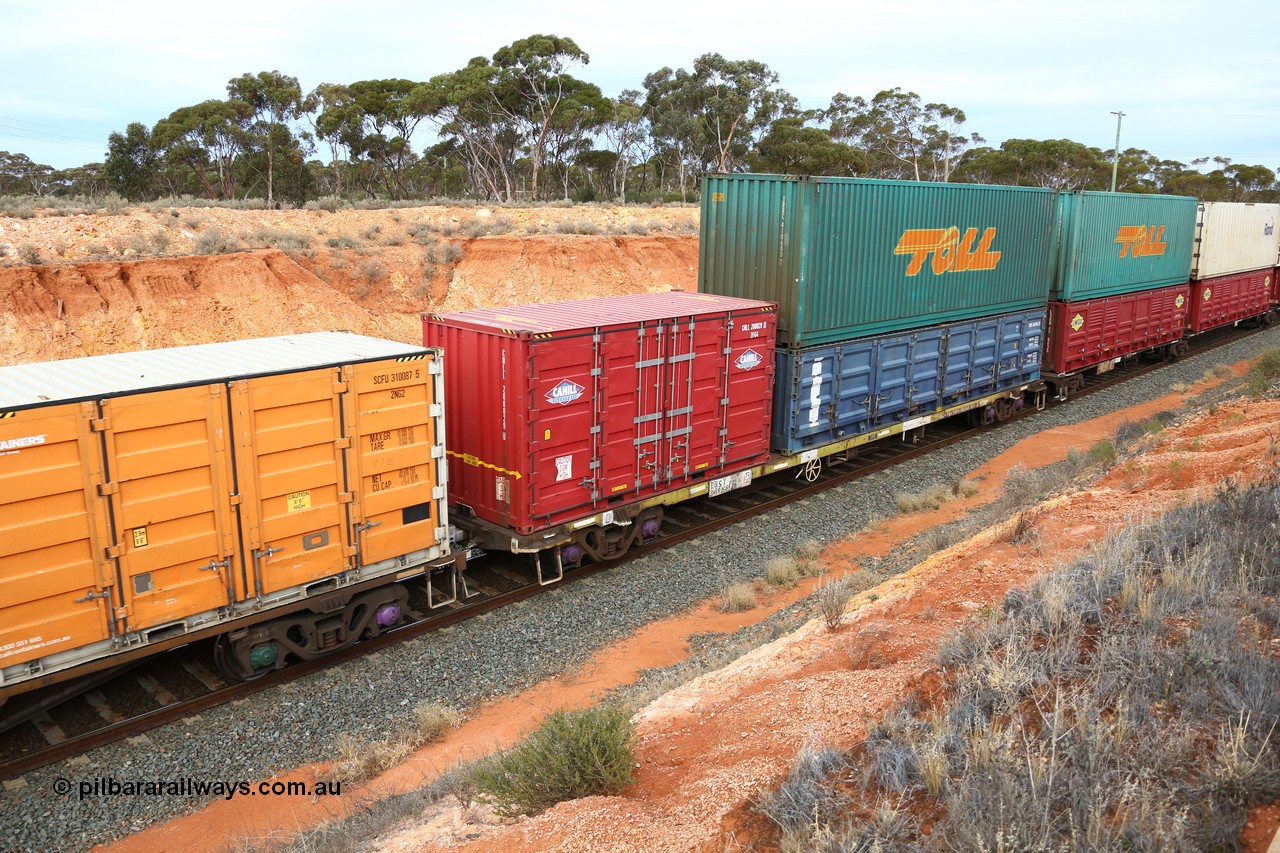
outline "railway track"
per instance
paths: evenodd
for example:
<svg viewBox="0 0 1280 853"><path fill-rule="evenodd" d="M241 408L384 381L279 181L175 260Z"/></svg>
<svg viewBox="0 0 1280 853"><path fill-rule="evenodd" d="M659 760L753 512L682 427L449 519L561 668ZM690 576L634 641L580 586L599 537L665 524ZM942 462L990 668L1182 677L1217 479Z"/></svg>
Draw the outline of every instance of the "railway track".
<svg viewBox="0 0 1280 853"><path fill-rule="evenodd" d="M229 682L213 668L213 641L198 641L128 667L89 677L91 682L63 685L17 697L0 710L0 779L5 779L285 683L526 598L543 590L526 555L488 555L468 565L465 585L452 603L432 610L425 582L410 587L409 622L399 628L317 660L300 663L247 682ZM578 580L631 559L685 542L999 426L995 424L968 426L961 417L929 425L917 433L867 446L857 457L826 465L812 482L799 474L804 469L792 469L756 481L744 488L667 508L661 535L615 561L566 571L564 581ZM1101 391L1160 368L1165 362L1138 360L1089 378L1072 399ZM1257 330L1231 327L1190 339L1189 356L1247 337ZM1008 422L1036 416L1034 408L1011 414ZM1064 401L1051 399L1045 407L1062 405Z"/></svg>

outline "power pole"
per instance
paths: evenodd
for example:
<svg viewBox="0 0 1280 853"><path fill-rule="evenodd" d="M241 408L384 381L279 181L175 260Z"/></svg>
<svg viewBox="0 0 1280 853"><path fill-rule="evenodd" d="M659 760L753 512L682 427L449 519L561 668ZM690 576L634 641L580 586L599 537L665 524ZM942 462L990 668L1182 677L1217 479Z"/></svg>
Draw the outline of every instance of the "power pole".
<svg viewBox="0 0 1280 853"><path fill-rule="evenodd" d="M1117 125L1115 147L1113 154L1113 164L1111 184L1111 192L1116 192L1119 150L1120 131L1122 119L1126 113L1119 111L1112 111L1112 114L1117 115Z"/></svg>

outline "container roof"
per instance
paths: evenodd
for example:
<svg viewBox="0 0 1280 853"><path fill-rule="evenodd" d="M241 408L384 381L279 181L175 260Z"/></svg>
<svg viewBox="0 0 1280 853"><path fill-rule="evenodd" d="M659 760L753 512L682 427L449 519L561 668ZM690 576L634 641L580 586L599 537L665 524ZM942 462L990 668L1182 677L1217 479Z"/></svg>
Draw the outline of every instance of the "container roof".
<svg viewBox="0 0 1280 853"><path fill-rule="evenodd" d="M344 332L322 332L94 356L47 362L0 367L0 411L13 408L106 397L119 394L209 383L423 353L425 348Z"/></svg>
<svg viewBox="0 0 1280 853"><path fill-rule="evenodd" d="M488 327L511 334L521 333L540 334L580 330L586 328L632 324L684 317L732 312L756 312L777 307L773 302L683 291L669 292L631 294L589 299L483 309L439 315L425 315L429 320L447 325L454 324Z"/></svg>

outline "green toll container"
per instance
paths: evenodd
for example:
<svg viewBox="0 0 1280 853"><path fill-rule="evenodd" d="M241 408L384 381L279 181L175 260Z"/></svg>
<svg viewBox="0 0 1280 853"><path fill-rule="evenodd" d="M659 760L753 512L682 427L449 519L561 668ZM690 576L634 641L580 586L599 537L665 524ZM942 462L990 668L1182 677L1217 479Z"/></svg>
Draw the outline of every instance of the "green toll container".
<svg viewBox="0 0 1280 853"><path fill-rule="evenodd" d="M703 180L699 278L701 292L778 302L780 344L806 346L1035 308L1045 304L1053 269L1058 213L1056 191L1038 188L749 174L709 176Z"/></svg>
<svg viewBox="0 0 1280 853"><path fill-rule="evenodd" d="M1060 236L1050 300L1066 302L1131 293L1189 282L1197 219L1197 201L1194 197L1100 192L1066 192L1059 194Z"/></svg>

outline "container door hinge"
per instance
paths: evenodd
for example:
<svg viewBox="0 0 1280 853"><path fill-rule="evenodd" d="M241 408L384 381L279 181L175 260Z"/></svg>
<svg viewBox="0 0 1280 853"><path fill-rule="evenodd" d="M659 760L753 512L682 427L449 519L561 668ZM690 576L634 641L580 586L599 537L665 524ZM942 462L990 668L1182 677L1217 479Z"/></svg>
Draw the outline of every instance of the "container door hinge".
<svg viewBox="0 0 1280 853"><path fill-rule="evenodd" d="M102 483L98 485L98 492L99 496L106 496L118 494L119 490L119 484L113 481L111 482Z"/></svg>
<svg viewBox="0 0 1280 853"><path fill-rule="evenodd" d="M443 371L443 363L439 360L434 360L428 364L428 375L440 375Z"/></svg>
<svg viewBox="0 0 1280 853"><path fill-rule="evenodd" d="M354 496L352 492L342 492L338 494L338 502L344 504L353 502Z"/></svg>
<svg viewBox="0 0 1280 853"><path fill-rule="evenodd" d="M436 500L444 499L447 495L447 490L445 486L435 486L432 491L432 498Z"/></svg>
<svg viewBox="0 0 1280 853"><path fill-rule="evenodd" d="M429 406L429 416L435 418L441 417L444 411L442 403L434 403Z"/></svg>
<svg viewBox="0 0 1280 853"><path fill-rule="evenodd" d="M95 418L90 421L90 428L92 432L104 432L110 430L111 426L111 421L109 417L102 418Z"/></svg>
<svg viewBox="0 0 1280 853"><path fill-rule="evenodd" d="M104 550L105 557L108 559L117 559L121 557L123 553L123 546L118 544L105 547Z"/></svg>
<svg viewBox="0 0 1280 853"><path fill-rule="evenodd" d="M346 393L349 389L349 382L344 379L335 381L332 389L334 393Z"/></svg>
<svg viewBox="0 0 1280 853"><path fill-rule="evenodd" d="M344 547L342 551L344 557L354 557L358 556L359 550L358 546L352 545Z"/></svg>
<svg viewBox="0 0 1280 853"><path fill-rule="evenodd" d="M349 449L353 446L353 441L351 437L343 437L335 440L334 445L336 449Z"/></svg>
<svg viewBox="0 0 1280 853"><path fill-rule="evenodd" d="M445 449L442 444L432 445L431 452L431 459L442 459L445 455Z"/></svg>

